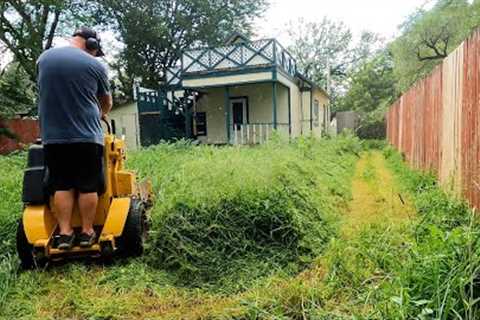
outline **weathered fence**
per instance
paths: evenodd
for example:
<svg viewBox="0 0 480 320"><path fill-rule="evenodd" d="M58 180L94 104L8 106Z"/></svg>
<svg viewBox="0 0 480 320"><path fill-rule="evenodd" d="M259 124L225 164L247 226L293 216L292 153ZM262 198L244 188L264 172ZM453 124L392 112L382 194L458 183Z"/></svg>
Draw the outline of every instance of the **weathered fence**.
<svg viewBox="0 0 480 320"><path fill-rule="evenodd" d="M404 154L408 162L415 168L434 171L442 185L459 195L463 195L473 207L480 208L480 31L477 31L458 48L445 59L441 65L436 68L430 76L418 82L391 107L387 115L387 140Z"/></svg>
<svg viewBox="0 0 480 320"><path fill-rule="evenodd" d="M37 120L31 119L13 119L11 120L7 120L0 122L0 128L4 128L8 129L9 133L13 134L14 138L10 138L6 136L0 136L0 154L6 154L16 150L21 149L26 145L30 144L36 141L39 137L39 125Z"/></svg>

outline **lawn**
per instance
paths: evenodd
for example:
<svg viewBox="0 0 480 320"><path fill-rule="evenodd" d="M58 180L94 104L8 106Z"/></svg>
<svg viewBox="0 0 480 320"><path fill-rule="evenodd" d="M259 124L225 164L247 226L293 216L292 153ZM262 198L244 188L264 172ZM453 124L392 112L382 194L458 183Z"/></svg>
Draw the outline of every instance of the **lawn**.
<svg viewBox="0 0 480 320"><path fill-rule="evenodd" d="M406 168L398 154L389 148L379 151L382 145L365 143L351 137L321 140L303 139L290 143L274 140L260 147L229 147L193 146L184 142L160 145L129 154L128 166L142 177L152 179L156 202L150 213L151 226L146 253L139 259L118 260L112 265L105 266L97 263L71 262L33 271L20 272L15 254L14 241L16 222L21 213L20 193L25 154L0 157L0 232L1 237L0 292L0 318L41 319L374 319L476 319L475 276L479 262L478 240L480 228L467 205L444 194L435 184L433 177Z"/></svg>

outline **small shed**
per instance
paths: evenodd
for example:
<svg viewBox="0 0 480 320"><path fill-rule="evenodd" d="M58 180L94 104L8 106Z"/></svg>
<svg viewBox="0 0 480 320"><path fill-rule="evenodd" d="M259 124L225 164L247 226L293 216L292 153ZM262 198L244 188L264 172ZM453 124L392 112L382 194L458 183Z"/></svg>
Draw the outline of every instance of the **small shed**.
<svg viewBox="0 0 480 320"><path fill-rule="evenodd" d="M128 150L137 150L140 146L140 135L138 113L137 106L136 102L132 101L123 104L119 106L113 108L109 115L109 118L115 120L116 126L117 135L119 138L123 136L125 139Z"/></svg>

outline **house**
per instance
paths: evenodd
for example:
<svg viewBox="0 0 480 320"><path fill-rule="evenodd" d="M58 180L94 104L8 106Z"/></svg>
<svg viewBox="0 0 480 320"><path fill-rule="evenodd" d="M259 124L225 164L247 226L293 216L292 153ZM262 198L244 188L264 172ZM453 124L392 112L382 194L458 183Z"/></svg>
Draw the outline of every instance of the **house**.
<svg viewBox="0 0 480 320"><path fill-rule="evenodd" d="M267 39L252 41L240 34L234 34L225 42L224 46L192 49L183 52L180 67L168 71L166 85L157 93L146 93L139 97L140 126L154 116L153 112L157 110L158 114L162 113L161 105L181 106L179 109L185 117L186 136L207 144L253 144L265 142L275 131L284 136L294 138L303 135L311 135L319 137L329 129L330 119L329 98L326 92L300 73L295 60L287 50L275 39ZM168 111L177 108L168 106ZM153 107L152 102L161 106Z"/></svg>

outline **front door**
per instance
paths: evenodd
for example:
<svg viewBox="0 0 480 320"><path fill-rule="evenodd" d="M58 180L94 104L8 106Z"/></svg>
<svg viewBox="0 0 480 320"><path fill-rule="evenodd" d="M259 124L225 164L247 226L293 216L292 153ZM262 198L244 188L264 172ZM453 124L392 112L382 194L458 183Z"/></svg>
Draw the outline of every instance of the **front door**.
<svg viewBox="0 0 480 320"><path fill-rule="evenodd" d="M247 98L234 98L230 100L230 114L232 115L231 120L230 130L232 130L234 134L235 132L241 130L241 125L248 124L248 109Z"/></svg>

